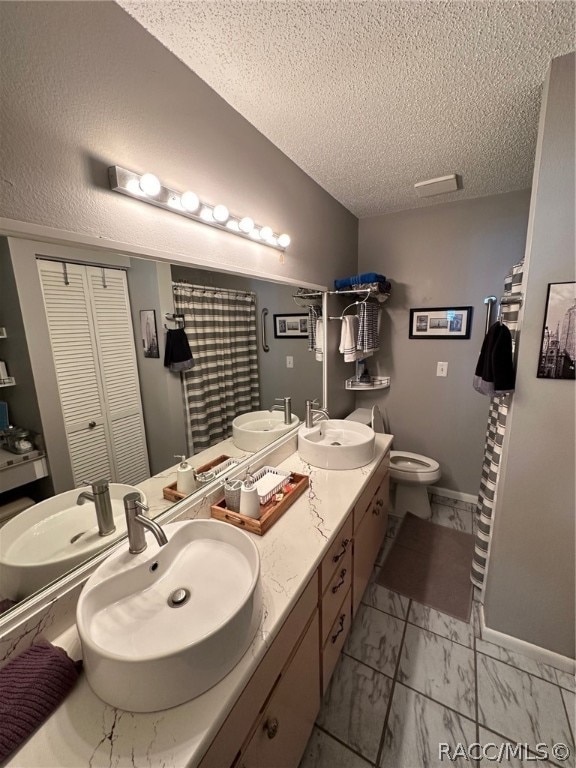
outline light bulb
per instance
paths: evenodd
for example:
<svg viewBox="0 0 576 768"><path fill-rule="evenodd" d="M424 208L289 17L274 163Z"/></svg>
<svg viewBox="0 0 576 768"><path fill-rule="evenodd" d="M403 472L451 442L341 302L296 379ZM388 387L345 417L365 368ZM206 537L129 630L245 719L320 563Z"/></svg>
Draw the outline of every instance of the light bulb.
<svg viewBox="0 0 576 768"><path fill-rule="evenodd" d="M187 191L182 194L181 198L181 202L182 206L186 211L191 212L195 212L198 208L200 204L199 198L193 191Z"/></svg>
<svg viewBox="0 0 576 768"><path fill-rule="evenodd" d="M144 192L150 196L155 196L159 193L161 189L161 185L159 179L154 175L150 173L145 173L140 180L139 185L143 192Z"/></svg>
<svg viewBox="0 0 576 768"><path fill-rule="evenodd" d="M240 220L239 225L240 231L247 234L253 230L254 226L254 222L252 218L248 217L244 217Z"/></svg>
<svg viewBox="0 0 576 768"><path fill-rule="evenodd" d="M290 236L286 234L281 234L278 238L278 245L282 247L282 248L286 248L290 244L291 240Z"/></svg>
<svg viewBox="0 0 576 768"><path fill-rule="evenodd" d="M255 240L259 240L260 238L260 232L256 227L249 232L249 236Z"/></svg>
<svg viewBox="0 0 576 768"><path fill-rule="evenodd" d="M229 217L229 213L228 209L225 205L219 204L214 207L213 214L214 219L218 222L222 223L226 222Z"/></svg>
<svg viewBox="0 0 576 768"><path fill-rule="evenodd" d="M133 178L128 181L126 185L126 189L132 194L142 195L143 192L140 186L139 179Z"/></svg>
<svg viewBox="0 0 576 768"><path fill-rule="evenodd" d="M214 221L213 215L213 211L208 206L204 206L201 211L200 216L204 221L210 222Z"/></svg>
<svg viewBox="0 0 576 768"><path fill-rule="evenodd" d="M277 238L275 236L271 236L273 237L268 238L267 242L271 245L276 247L278 244Z"/></svg>
<svg viewBox="0 0 576 768"><path fill-rule="evenodd" d="M232 231L237 232L239 232L239 225L237 220L235 219L231 219L226 223L226 227Z"/></svg>
<svg viewBox="0 0 576 768"><path fill-rule="evenodd" d="M273 234L273 232L271 228L267 226L265 226L260 229L260 236L262 240L268 240Z"/></svg>

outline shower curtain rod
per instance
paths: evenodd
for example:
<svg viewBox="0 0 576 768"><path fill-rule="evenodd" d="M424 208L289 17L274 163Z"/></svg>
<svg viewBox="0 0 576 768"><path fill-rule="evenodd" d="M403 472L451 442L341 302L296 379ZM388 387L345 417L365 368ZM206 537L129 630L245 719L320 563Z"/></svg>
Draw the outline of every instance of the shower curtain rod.
<svg viewBox="0 0 576 768"><path fill-rule="evenodd" d="M173 291L179 286L187 287L205 292L210 292L230 294L240 295L252 297L256 297L256 293L248 290L242 289L223 288L215 286L207 286L196 284L183 280L175 281L172 287Z"/></svg>

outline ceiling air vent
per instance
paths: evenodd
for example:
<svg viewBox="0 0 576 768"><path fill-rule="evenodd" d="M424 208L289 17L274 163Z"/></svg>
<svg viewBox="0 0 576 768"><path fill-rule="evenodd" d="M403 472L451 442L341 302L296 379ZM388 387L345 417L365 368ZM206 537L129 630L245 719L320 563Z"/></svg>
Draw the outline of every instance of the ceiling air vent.
<svg viewBox="0 0 576 768"><path fill-rule="evenodd" d="M462 187L459 183L459 177L455 174L444 176L416 183L414 187L419 197L428 197L455 191Z"/></svg>

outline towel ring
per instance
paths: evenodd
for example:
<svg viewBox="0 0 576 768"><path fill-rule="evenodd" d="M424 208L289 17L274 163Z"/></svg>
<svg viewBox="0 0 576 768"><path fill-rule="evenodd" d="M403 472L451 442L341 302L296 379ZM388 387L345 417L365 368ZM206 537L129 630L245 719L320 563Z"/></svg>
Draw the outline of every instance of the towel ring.
<svg viewBox="0 0 576 768"><path fill-rule="evenodd" d="M177 328L184 328L185 324L184 314L165 313L165 317L169 322L173 322L177 324ZM170 330L165 322L163 327L167 330Z"/></svg>

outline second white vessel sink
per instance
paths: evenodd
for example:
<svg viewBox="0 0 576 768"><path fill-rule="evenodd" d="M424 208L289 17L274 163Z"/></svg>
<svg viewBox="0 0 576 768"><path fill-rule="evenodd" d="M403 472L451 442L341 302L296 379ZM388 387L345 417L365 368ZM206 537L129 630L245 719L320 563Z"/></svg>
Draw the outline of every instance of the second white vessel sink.
<svg viewBox="0 0 576 768"><path fill-rule="evenodd" d="M113 553L91 576L79 598L76 619L83 650L84 667L90 686L103 701L118 708L135 712L148 712L167 709L196 697L217 683L235 666L251 644L261 620L260 558L256 546L247 534L225 523L214 520L194 520L169 524L163 527L169 542L161 548L147 533L148 548L139 555L131 555L126 548Z"/></svg>
<svg viewBox="0 0 576 768"><path fill-rule="evenodd" d="M18 600L24 599L118 539L126 533L126 521L122 497L128 493L139 492L145 504L146 497L137 487L119 483L109 483L110 495L116 531L106 536L99 536L95 506L93 502L87 501L81 505L77 504L78 495L87 488L77 488L54 496L33 506L19 514L3 526L0 536L0 592L3 597Z"/></svg>
<svg viewBox="0 0 576 768"><path fill-rule="evenodd" d="M232 439L235 446L242 450L253 452L260 450L288 432L298 425L300 421L296 415L291 415L291 424L285 424L283 412L279 411L267 411L263 410L250 412L236 417L232 423L233 432Z"/></svg>
<svg viewBox="0 0 576 768"><path fill-rule="evenodd" d="M329 419L320 421L310 428L303 426L298 430L298 452L302 460L316 467L333 470L342 470L358 468L370 463L374 457L375 435L374 431L368 426L348 420Z"/></svg>

